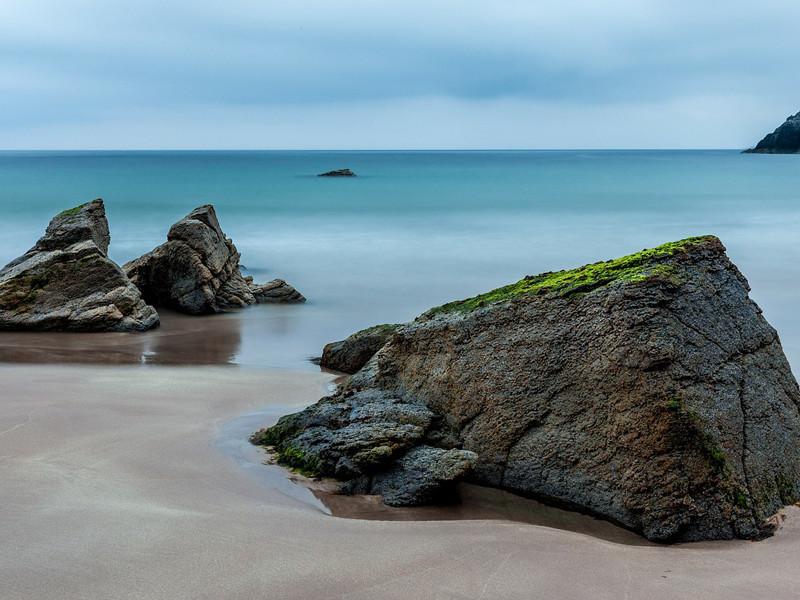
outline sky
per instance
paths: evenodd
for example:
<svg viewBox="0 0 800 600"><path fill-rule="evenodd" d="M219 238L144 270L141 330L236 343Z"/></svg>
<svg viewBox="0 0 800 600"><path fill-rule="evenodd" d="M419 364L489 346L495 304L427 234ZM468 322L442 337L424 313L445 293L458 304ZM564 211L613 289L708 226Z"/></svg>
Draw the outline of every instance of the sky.
<svg viewBox="0 0 800 600"><path fill-rule="evenodd" d="M799 45L800 2L793 0L601 0L403 0L281 0L170 1L0 0L0 149L135 149L160 148L281 149L542 148L742 148L752 145L800 108Z"/></svg>

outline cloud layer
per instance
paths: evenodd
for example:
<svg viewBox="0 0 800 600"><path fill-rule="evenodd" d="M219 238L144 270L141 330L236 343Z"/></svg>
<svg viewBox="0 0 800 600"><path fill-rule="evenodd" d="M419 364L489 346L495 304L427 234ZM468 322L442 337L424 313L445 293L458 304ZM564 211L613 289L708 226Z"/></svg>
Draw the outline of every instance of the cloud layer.
<svg viewBox="0 0 800 600"><path fill-rule="evenodd" d="M785 1L702 3L684 1L622 0L604 2L559 0L475 2L471 0L426 2L297 1L157 2L6 0L0 7L0 148L391 148L738 147L751 144L791 112L800 111L800 82L795 75L800 56L795 25L800 21L800 3Z"/></svg>

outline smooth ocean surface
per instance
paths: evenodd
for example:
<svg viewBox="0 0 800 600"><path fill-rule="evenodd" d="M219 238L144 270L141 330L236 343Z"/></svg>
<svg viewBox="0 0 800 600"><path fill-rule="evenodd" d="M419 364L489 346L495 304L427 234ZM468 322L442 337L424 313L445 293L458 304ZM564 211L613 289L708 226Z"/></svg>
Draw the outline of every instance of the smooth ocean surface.
<svg viewBox="0 0 800 600"><path fill-rule="evenodd" d="M111 257L122 263L161 244L170 225L201 203L215 203L222 226L241 251L243 265L259 280L283 277L310 298L305 306L257 306L237 314L207 318L208 327L225 330L226 347L214 361L259 366L317 369L305 359L320 353L323 344L375 323L407 321L433 305L479 293L529 275L606 259L690 235L716 233L753 286L752 296L778 331L795 370L800 364L800 324L796 315L800 291L800 249L797 244L800 221L800 156L742 155L735 151L610 151L354 152L0 152L0 263L4 264L32 246L54 213L95 197L105 198L112 232ZM319 172L345 166L359 173L358 179L315 178Z"/></svg>

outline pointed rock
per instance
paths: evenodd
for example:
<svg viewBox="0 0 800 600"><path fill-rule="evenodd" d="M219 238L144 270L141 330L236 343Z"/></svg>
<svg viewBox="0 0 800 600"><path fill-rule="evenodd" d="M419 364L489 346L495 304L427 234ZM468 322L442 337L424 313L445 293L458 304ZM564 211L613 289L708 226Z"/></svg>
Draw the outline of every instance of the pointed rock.
<svg viewBox="0 0 800 600"><path fill-rule="evenodd" d="M155 310L144 302L138 289L133 285L119 266L106 256L110 239L103 201L98 199L63 212L52 219L45 233L29 251L0 270L0 329L9 330L118 331L143 331L158 325L159 319Z"/></svg>
<svg viewBox="0 0 800 600"><path fill-rule="evenodd" d="M260 301L285 302L306 300L293 288L280 279L261 286L252 283L252 278L244 279L240 269L240 255L232 240L223 233L213 205L202 205L170 227L166 242L148 253L124 265L124 269L132 281L137 285L148 302L194 315L217 313L250 305Z"/></svg>
<svg viewBox="0 0 800 600"><path fill-rule="evenodd" d="M239 254L233 242L223 234L213 206L205 205L194 210L170 228L166 242L143 256L124 265L124 269L133 282L137 285L148 302L191 314L208 314L245 306L256 302L239 270Z"/></svg>

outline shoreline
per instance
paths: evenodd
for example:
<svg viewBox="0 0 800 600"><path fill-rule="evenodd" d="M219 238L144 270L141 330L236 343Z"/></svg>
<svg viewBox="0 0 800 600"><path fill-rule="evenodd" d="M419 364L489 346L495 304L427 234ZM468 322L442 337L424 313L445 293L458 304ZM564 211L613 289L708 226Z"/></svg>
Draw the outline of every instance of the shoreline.
<svg viewBox="0 0 800 600"><path fill-rule="evenodd" d="M599 591L618 598L627 593L656 600L691 595L706 598L794 597L794 557L800 549L800 508L788 507L784 524L774 537L760 542L705 542L672 546L630 545L548 526L490 519L403 521L333 518L283 489L267 487L220 450L219 439L247 423L247 415L297 408L322 396L333 375L268 369L210 367L2 365L0 371L5 391L0 407L0 500L4 508L0 523L0 539L14 541L0 545L0 586L9 600L49 597L179 598L387 598L472 597L481 589L484 597L515 598L531 594L564 598L596 598Z"/></svg>
<svg viewBox="0 0 800 600"><path fill-rule="evenodd" d="M383 504L379 496L359 494L349 495L338 493L338 481L327 478L313 479L277 464L269 451L248 441L249 435L285 414L273 407L242 414L222 425L214 445L235 462L245 472L267 487L278 488L293 497L332 517L370 521L417 522L436 521L505 521L512 523L537 525L586 535L627 545L659 546L638 534L606 520L590 515L553 506L503 490L467 483L459 483L459 501L453 504L410 507L393 507Z"/></svg>

